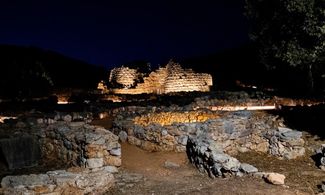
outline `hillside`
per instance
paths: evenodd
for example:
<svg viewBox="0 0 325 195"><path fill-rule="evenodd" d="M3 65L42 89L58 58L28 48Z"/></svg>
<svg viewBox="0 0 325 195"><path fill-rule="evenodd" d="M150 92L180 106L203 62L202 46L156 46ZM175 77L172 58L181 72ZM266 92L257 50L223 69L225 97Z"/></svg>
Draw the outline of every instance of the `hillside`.
<svg viewBox="0 0 325 195"><path fill-rule="evenodd" d="M28 47L5 45L0 45L0 65L1 69L0 74L0 97L32 97L44 95L54 89L69 88L76 88L87 89L96 87L99 80L103 79L107 76L106 70L102 67L95 66L75 59L70 58L58 53L51 51L33 47Z"/></svg>

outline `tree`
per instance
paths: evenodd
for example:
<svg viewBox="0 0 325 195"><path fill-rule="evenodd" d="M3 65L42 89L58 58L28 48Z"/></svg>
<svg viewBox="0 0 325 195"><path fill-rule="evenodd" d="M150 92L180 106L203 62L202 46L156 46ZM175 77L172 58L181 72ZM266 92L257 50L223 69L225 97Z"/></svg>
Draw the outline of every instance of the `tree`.
<svg viewBox="0 0 325 195"><path fill-rule="evenodd" d="M314 91L315 67L323 66L325 53L325 0L246 0L246 16L251 22L251 27L250 38L258 44L261 60L261 62L271 69L277 68L280 66L285 66L297 68L306 72L308 75L309 90Z"/></svg>

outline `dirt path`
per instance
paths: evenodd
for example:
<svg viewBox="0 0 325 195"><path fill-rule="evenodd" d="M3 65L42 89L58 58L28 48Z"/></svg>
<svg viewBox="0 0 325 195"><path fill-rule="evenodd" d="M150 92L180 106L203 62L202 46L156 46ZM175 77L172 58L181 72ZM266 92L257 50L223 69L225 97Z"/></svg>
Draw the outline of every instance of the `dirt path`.
<svg viewBox="0 0 325 195"><path fill-rule="evenodd" d="M158 152L152 153L144 151L134 146L127 144L122 144L122 166L118 175L116 175L117 179L117 187L106 194L191 194L273 194L312 194L302 192L289 187L277 186L265 183L263 180L250 177L240 177L222 178L210 179L207 175L199 173L188 161L185 153L180 153ZM166 166L166 160L169 166Z"/></svg>

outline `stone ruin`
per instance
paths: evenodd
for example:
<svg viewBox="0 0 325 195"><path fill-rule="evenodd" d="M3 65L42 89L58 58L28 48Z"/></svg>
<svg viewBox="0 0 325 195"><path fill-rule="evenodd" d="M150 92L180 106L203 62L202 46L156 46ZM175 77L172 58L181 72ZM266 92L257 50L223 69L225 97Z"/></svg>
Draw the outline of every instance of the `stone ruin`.
<svg viewBox="0 0 325 195"><path fill-rule="evenodd" d="M118 141L118 137L104 128L88 124L90 119L82 117L75 112L73 115L67 114L58 114L53 117L29 117L24 121L10 121L0 125L0 129L3 134L0 138L0 154L2 153L0 164L6 164L9 170L25 168L30 169L34 168L44 170L42 174L34 174L14 176L5 176L1 182L0 194L75 194L102 193L112 188L115 184L114 173L118 172L118 167L121 166L121 147Z"/></svg>
<svg viewBox="0 0 325 195"><path fill-rule="evenodd" d="M165 67L161 67L155 71L151 72L147 77L144 73L140 73L135 69L128 68L123 66L118 68L114 68L110 73L109 79L110 85L114 86L109 90L115 94L141 94L145 93L150 94L165 94L175 92L188 92L197 91L206 92L210 91L210 87L213 85L212 81L212 77L210 74L202 73L197 73L190 69L183 69L180 64L170 61Z"/></svg>
<svg viewBox="0 0 325 195"><path fill-rule="evenodd" d="M114 176L121 164L121 147L119 141L125 141L149 151L166 151L187 152L189 161L201 171L206 173L211 177L218 177L232 175L241 176L245 174L261 177L268 178L273 174L262 172L255 167L240 161L233 157L239 152L245 152L252 151L269 154L281 159L294 159L305 155L305 143L301 132L287 128L283 125L283 121L276 116L262 111L241 111L233 112L213 111L206 108L217 103L207 101L203 98L199 98L187 106L179 106L175 105L169 106L124 106L106 109L107 115L114 117L113 126L110 130L101 127L90 125L92 113L83 115L76 113L58 113L54 116L29 117L25 122L19 119L14 122L10 120L0 126L0 132L8 131L13 136L5 137L0 135L0 150L9 168L21 167L34 165L43 161L58 164L63 164L61 168L48 170L40 174L35 174L16 176L7 176L2 179L0 191L6 194L74 194L103 193L115 185ZM25 147L24 154L18 155L21 159L13 160L9 154L18 153L19 148L7 147L12 145ZM324 160L324 145L322 151L321 165L325 165Z"/></svg>
<svg viewBox="0 0 325 195"><path fill-rule="evenodd" d="M302 138L302 132L290 129L284 126L282 121L275 116L262 111L238 111L234 112L212 111L207 109L191 110L187 110L183 107L171 107L167 108L147 107L139 107L131 106L129 107L117 108L111 112L115 117L112 131L119 136L121 141L127 141L132 144L149 151L167 151L186 152L190 162L198 168L200 172L205 172L211 177L218 177L230 175L242 176L244 174L248 174L267 179L271 173L260 172L258 169L251 165L240 162L232 156L240 153L252 151L269 154L281 159L295 159L305 155L305 142Z"/></svg>

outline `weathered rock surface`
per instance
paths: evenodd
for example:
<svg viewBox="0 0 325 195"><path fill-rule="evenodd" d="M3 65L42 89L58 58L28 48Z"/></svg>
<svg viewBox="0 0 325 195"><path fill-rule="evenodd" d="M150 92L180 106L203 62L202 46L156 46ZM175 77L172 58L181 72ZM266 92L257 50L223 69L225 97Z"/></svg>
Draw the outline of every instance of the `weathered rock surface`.
<svg viewBox="0 0 325 195"><path fill-rule="evenodd" d="M103 167L99 169L93 170L84 170L80 172L71 172L63 170L50 171L45 174L34 175L8 176L4 177L1 182L1 186L4 194L64 194L69 191L69 194L85 194L89 193L96 194L102 193L113 187L115 182L113 174L116 170L108 166L109 167Z"/></svg>
<svg viewBox="0 0 325 195"><path fill-rule="evenodd" d="M94 126L83 123L72 123L59 122L46 126L44 129L45 138L41 140L41 147L44 160L47 158L56 159L61 162L69 163L73 166L79 166L92 168L96 168L109 165L113 165L109 161L105 160L111 156L115 156L117 158L121 158L121 152L120 145L118 142L118 137L109 131L101 127ZM116 166L115 162L114 166Z"/></svg>
<svg viewBox="0 0 325 195"><path fill-rule="evenodd" d="M174 162L168 160L164 162L164 167L169 168L176 169L174 168L179 168L180 166L180 165Z"/></svg>
<svg viewBox="0 0 325 195"><path fill-rule="evenodd" d="M235 175L240 176L244 173L251 170L255 171L256 167L254 170L253 166L245 164L244 163L243 168L238 160L223 152L221 147L213 147L213 145L210 145L211 141L206 139L203 137L199 137L199 139L194 138L190 137L186 146L187 150L187 154L191 163L195 165L201 172L206 172L211 177L217 177L231 175Z"/></svg>
<svg viewBox="0 0 325 195"><path fill-rule="evenodd" d="M305 154L304 141L301 137L302 137L302 132L296 131L288 128L278 127L279 128L275 131L267 131L265 135L265 136L269 141L270 146L269 151L270 154L281 157L282 158L288 159L292 159L296 158Z"/></svg>
<svg viewBox="0 0 325 195"><path fill-rule="evenodd" d="M275 185L284 185L284 181L286 177L282 174L276 173L265 173L264 177L266 180L267 181Z"/></svg>
<svg viewBox="0 0 325 195"><path fill-rule="evenodd" d="M218 145L224 153L233 154L239 152L254 151L268 153L280 158L289 159L293 159L304 155L305 150L301 132L279 126L282 121L278 121L276 116L271 115L264 112L243 111L233 112L213 112L206 110L198 110L187 112L182 111L152 113L150 112L133 118L129 116L119 115L118 120L115 120L113 124L114 128L113 133L121 135L124 131L128 136L128 141L131 143L151 151L164 150L185 151L185 147L189 136L196 137L204 134L208 140L215 142L214 145Z"/></svg>
<svg viewBox="0 0 325 195"><path fill-rule="evenodd" d="M241 171L245 173L254 173L258 172L258 169L255 167L249 164L243 163L241 163L240 168Z"/></svg>
<svg viewBox="0 0 325 195"><path fill-rule="evenodd" d="M257 168L251 165L240 162L230 155L240 152L254 151L268 153L283 159L292 159L305 155L304 142L301 132L290 129L283 126L283 121L272 115L262 112L254 111L220 112L213 112L206 110L200 110L187 112L175 109L175 111L152 112L140 110L138 114L135 108L124 108L127 112L135 115L118 115L117 119L113 124L114 128L113 133L118 134L123 131L127 133L129 143L139 146L146 150L153 151L163 150L186 151L191 162L202 172L206 172L212 177L232 175L254 174L258 172ZM185 113L181 117L178 113ZM207 117L198 117L202 115ZM195 117L189 117L190 115Z"/></svg>
<svg viewBox="0 0 325 195"><path fill-rule="evenodd" d="M7 194L89 194L87 193L99 194L106 191L114 185L114 178L113 174L118 171L116 167L121 166L121 147L118 141L119 137L102 127L87 124L87 120L81 120L79 114L71 113L73 114L55 115L54 119L42 118L33 118L27 119L24 123L20 121L19 130L15 122L13 125L1 124L0 129L4 129L1 133L8 129L12 131L12 137L1 139L0 144L2 152L10 168L19 168L33 163L37 155L41 156L42 160L42 167L47 167L48 164L65 167L74 167L73 171L61 170L47 172L43 174L36 174L16 176L7 176L2 179L1 184L1 191Z"/></svg>

